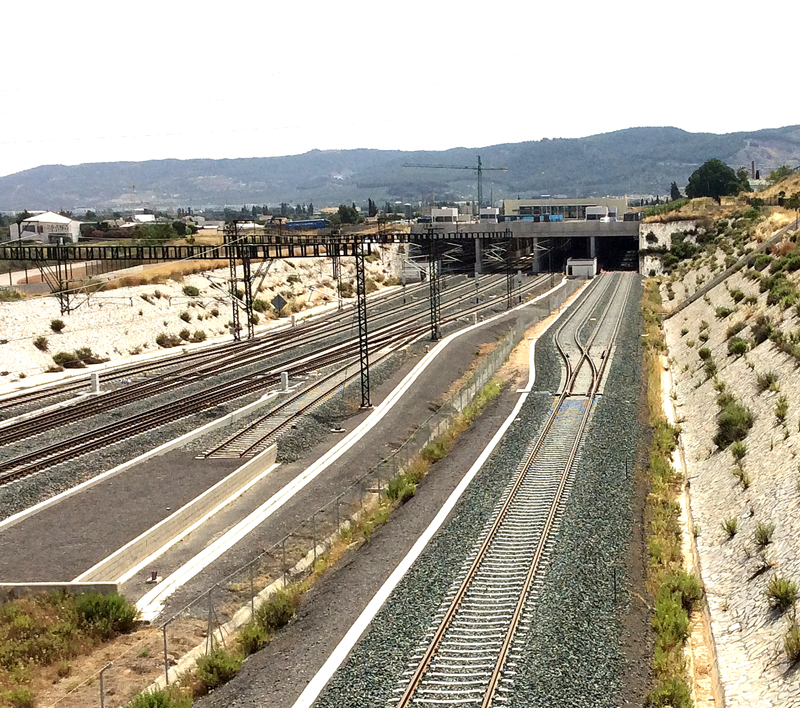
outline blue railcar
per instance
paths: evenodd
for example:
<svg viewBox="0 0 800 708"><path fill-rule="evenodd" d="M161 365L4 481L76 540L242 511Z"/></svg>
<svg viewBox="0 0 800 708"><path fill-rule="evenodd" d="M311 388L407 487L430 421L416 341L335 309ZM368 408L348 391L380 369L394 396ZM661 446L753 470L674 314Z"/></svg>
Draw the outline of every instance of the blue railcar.
<svg viewBox="0 0 800 708"><path fill-rule="evenodd" d="M284 224L284 227L288 229L305 230L326 228L330 226L330 221L323 219L316 219L314 220L303 220L289 221Z"/></svg>

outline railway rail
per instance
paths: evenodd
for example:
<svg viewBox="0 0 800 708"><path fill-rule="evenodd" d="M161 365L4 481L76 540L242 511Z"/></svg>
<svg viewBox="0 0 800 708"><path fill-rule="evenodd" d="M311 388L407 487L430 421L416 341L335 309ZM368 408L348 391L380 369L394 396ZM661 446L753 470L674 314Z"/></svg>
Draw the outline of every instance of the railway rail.
<svg viewBox="0 0 800 708"><path fill-rule="evenodd" d="M0 486L123 440L151 429L265 389L279 381L281 372L287 371L290 376L298 376L327 367L352 361L357 353L357 341L351 339L264 369L259 374L249 374L209 389L93 429L17 456L0 463ZM420 323L420 315L412 315L402 320L385 325L370 334L370 346L374 349L397 348L423 335L428 329L427 324ZM50 431L52 414L48 413L0 429L0 441L6 442ZM264 433L259 437L253 435L249 448L260 445L266 437L273 438L276 433L264 418L258 422ZM443 318L443 324L482 310L486 305L477 304ZM303 415L319 402L318 396L295 412L291 420ZM80 411L69 408L54 413L78 420ZM287 420L280 425L279 432L286 427ZM294 349L296 345L287 345L286 350ZM533 287L542 280L538 279L529 286ZM111 401L119 397L109 395ZM103 398L95 402L103 405ZM251 432L259 426L250 426ZM113 393L121 395L125 390Z"/></svg>
<svg viewBox="0 0 800 708"><path fill-rule="evenodd" d="M515 657L531 621L529 609L539 590L572 483L574 463L609 359L607 354L619 329L632 278L616 275L598 277L578 306L557 331L554 339L566 372L563 385L540 435L526 452L525 458L479 539L478 548L464 564L430 630L387 705L394 706L472 706L486 708L502 701L514 679ZM603 347L599 356L592 355L592 346Z"/></svg>
<svg viewBox="0 0 800 708"><path fill-rule="evenodd" d="M37 415L29 414L20 419L0 422L0 445L7 444L60 427L102 412L194 383L201 377L219 375L238 368L263 361L265 352L271 357L295 350L298 338L330 337L347 333L352 329L352 313L343 314L339 313L332 320L322 319L262 335L253 342L224 344L210 350L181 356L177 369L105 392L101 395L88 397L69 406L44 411ZM5 401L6 406L28 404L49 396L65 394L82 389L86 384L75 381L54 392L31 392ZM161 367L175 366L175 361L150 364L144 363L108 374L107 379L113 380L132 376ZM465 291L470 290L470 283L463 283L447 291L445 310L460 305ZM403 312L406 307L402 302L372 316L373 325ZM480 291L484 296L499 285L501 281L494 279ZM411 318L407 316L394 323L400 327ZM542 282L540 277L528 285L528 290ZM400 293L395 297L405 299L407 294Z"/></svg>

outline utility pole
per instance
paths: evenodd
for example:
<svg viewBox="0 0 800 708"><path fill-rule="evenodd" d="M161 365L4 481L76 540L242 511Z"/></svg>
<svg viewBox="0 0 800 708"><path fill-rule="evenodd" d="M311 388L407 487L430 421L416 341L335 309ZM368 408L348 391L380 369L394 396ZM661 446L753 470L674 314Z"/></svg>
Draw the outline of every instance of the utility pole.
<svg viewBox="0 0 800 708"><path fill-rule="evenodd" d="M477 171L477 190L478 214L480 217L480 210L483 205L483 195L482 176L484 171L507 171L507 167L484 167L480 156L477 156L477 166L448 165L442 164L422 164L408 163L403 165L404 167L415 168L450 169L462 169Z"/></svg>

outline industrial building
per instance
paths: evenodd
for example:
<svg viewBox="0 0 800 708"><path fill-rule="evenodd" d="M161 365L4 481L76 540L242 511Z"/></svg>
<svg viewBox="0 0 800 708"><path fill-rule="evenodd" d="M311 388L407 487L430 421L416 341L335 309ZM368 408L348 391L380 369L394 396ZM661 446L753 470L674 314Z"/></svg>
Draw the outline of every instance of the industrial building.
<svg viewBox="0 0 800 708"><path fill-rule="evenodd" d="M558 216L565 220L592 220L604 217L612 217L621 219L628 209L628 202L626 197L610 197L598 198L592 197L570 198L559 198L542 197L529 199L511 199L503 200L503 213L506 217L551 216Z"/></svg>
<svg viewBox="0 0 800 708"><path fill-rule="evenodd" d="M10 236L12 240L23 239L37 240L49 243L77 243L80 235L80 222L53 212L48 211L30 217L24 220L19 224L13 222L10 226Z"/></svg>

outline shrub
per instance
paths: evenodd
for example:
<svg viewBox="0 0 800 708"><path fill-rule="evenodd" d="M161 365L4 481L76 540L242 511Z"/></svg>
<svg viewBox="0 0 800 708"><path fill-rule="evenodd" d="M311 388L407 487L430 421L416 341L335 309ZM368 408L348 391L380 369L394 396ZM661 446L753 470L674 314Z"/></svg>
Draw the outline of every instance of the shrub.
<svg viewBox="0 0 800 708"><path fill-rule="evenodd" d="M53 319L50 324L51 330L56 333L61 333L65 327L65 323L60 319Z"/></svg>
<svg viewBox="0 0 800 708"><path fill-rule="evenodd" d="M185 285L182 289L184 295L191 297L195 297L199 296L200 292L199 288L195 286Z"/></svg>
<svg viewBox="0 0 800 708"><path fill-rule="evenodd" d="M749 350L748 344L746 341L738 337L733 337L728 340L728 354L734 356L742 356Z"/></svg>
<svg viewBox="0 0 800 708"><path fill-rule="evenodd" d="M765 523L757 522L754 534L756 544L759 548L763 548L772 542L772 538L775 528L775 524L770 522Z"/></svg>
<svg viewBox="0 0 800 708"><path fill-rule="evenodd" d="M797 598L797 587L795 583L786 578L774 574L769 581L766 593L772 607L782 612L792 606L795 602Z"/></svg>
<svg viewBox="0 0 800 708"><path fill-rule="evenodd" d="M81 347L75 351L75 356L85 364L96 364L108 362L109 358L104 358L94 353L90 347Z"/></svg>
<svg viewBox="0 0 800 708"><path fill-rule="evenodd" d="M253 302L253 310L256 312L263 313L269 310L269 305L266 301L262 299L256 298Z"/></svg>
<svg viewBox="0 0 800 708"><path fill-rule="evenodd" d="M393 500L397 500L400 504L404 504L416 494L416 485L412 482L404 475L400 475L389 481L386 490L387 497Z"/></svg>
<svg viewBox="0 0 800 708"><path fill-rule="evenodd" d="M767 390L776 390L777 384L777 375L774 371L759 372L756 378L758 391L763 392Z"/></svg>
<svg viewBox="0 0 800 708"><path fill-rule="evenodd" d="M671 593L679 595L682 606L687 613L692 611L697 603L702 599L703 593L703 587L697 575L681 570L670 575L665 581L664 585L669 589Z"/></svg>
<svg viewBox="0 0 800 708"><path fill-rule="evenodd" d="M747 450L747 447L745 443L737 440L731 446L731 451L734 458L737 462L742 460L746 454Z"/></svg>
<svg viewBox="0 0 800 708"><path fill-rule="evenodd" d="M213 309L210 312L211 316L216 317L218 317L220 313L219 314L219 309L215 308L211 308Z"/></svg>
<svg viewBox="0 0 800 708"><path fill-rule="evenodd" d="M181 339L173 334L165 333L160 333L156 338L157 345L164 348L168 348L177 346L181 344Z"/></svg>
<svg viewBox="0 0 800 708"><path fill-rule="evenodd" d="M686 346L689 348L693 348L695 344L695 341L693 340L687 340L686 342Z"/></svg>
<svg viewBox="0 0 800 708"><path fill-rule="evenodd" d="M743 300L745 296L743 292L739 289L735 289L730 291L730 295L735 303L738 303Z"/></svg>
<svg viewBox="0 0 800 708"><path fill-rule="evenodd" d="M775 407L775 413L777 420L781 423L785 422L788 411L788 405L789 407L788 399L783 395L779 397Z"/></svg>
<svg viewBox="0 0 800 708"><path fill-rule="evenodd" d="M207 336L204 330L196 330L191 337L191 341L196 343L201 342L206 340Z"/></svg>
<svg viewBox="0 0 800 708"><path fill-rule="evenodd" d="M715 316L719 319L723 319L727 317L735 311L727 307L721 306L716 308L715 312Z"/></svg>
<svg viewBox="0 0 800 708"><path fill-rule="evenodd" d="M191 315L188 311L184 311L180 313L180 319L187 323L191 321Z"/></svg>
<svg viewBox="0 0 800 708"><path fill-rule="evenodd" d="M770 255L761 253L756 257L753 262L753 268L759 271L763 270L771 263L772 259Z"/></svg>
<svg viewBox="0 0 800 708"><path fill-rule="evenodd" d="M221 649L218 649L198 659L197 664L197 676L207 690L212 690L228 682L239 672L243 660L241 656Z"/></svg>
<svg viewBox="0 0 800 708"><path fill-rule="evenodd" d="M683 327L680 332L681 336L685 336L689 331L689 329L685 327Z"/></svg>
<svg viewBox="0 0 800 708"><path fill-rule="evenodd" d="M717 416L717 422L718 428L713 440L716 445L722 450L732 443L744 439L753 425L753 414L748 408L736 401L731 394L722 394L717 398L720 409Z"/></svg>
<svg viewBox="0 0 800 708"><path fill-rule="evenodd" d="M701 342L707 342L709 338L709 335L707 331L703 331L699 333L698 338Z"/></svg>
<svg viewBox="0 0 800 708"><path fill-rule="evenodd" d="M146 691L135 696L124 708L191 708L192 704L192 700L191 696L180 694L179 689L173 688L171 689L158 689L150 691Z"/></svg>
<svg viewBox="0 0 800 708"><path fill-rule="evenodd" d="M287 275L286 282L292 284L301 282L301 278L298 274L294 273Z"/></svg>
<svg viewBox="0 0 800 708"><path fill-rule="evenodd" d="M273 632L287 624L295 615L300 599L299 592L289 589L280 588L256 611L256 620L260 626L269 632Z"/></svg>
<svg viewBox="0 0 800 708"><path fill-rule="evenodd" d="M62 351L53 355L53 360L57 366L65 368L85 368L85 364L75 353Z"/></svg>
<svg viewBox="0 0 800 708"><path fill-rule="evenodd" d="M4 302L22 300L22 294L20 291L12 289L0 289L0 301Z"/></svg>
<svg viewBox="0 0 800 708"><path fill-rule="evenodd" d="M707 347L703 347L698 350L698 354L701 359L705 361L710 359L712 355L711 350Z"/></svg>
<svg viewBox="0 0 800 708"><path fill-rule="evenodd" d="M118 594L83 593L75 596L76 608L81 625L104 640L109 639L117 634L130 632L134 628L138 615L137 607Z"/></svg>
<svg viewBox="0 0 800 708"><path fill-rule="evenodd" d="M4 693L0 694L0 698L4 698L5 700L11 708L34 708L34 698L31 690L24 688L16 688Z"/></svg>
<svg viewBox="0 0 800 708"><path fill-rule="evenodd" d="M709 359L704 362L704 370L708 379L713 378L717 373L717 367L714 361Z"/></svg>
<svg viewBox="0 0 800 708"><path fill-rule="evenodd" d="M191 337L191 333L189 329L184 328L179 332L179 336L181 340L185 341L189 341Z"/></svg>
<svg viewBox="0 0 800 708"><path fill-rule="evenodd" d="M249 622L240 631L237 638L237 642L245 657L257 652L269 642L270 636L268 632L262 625L257 622Z"/></svg>
<svg viewBox="0 0 800 708"><path fill-rule="evenodd" d="M737 532L738 528L738 517L730 517L732 518L725 519L722 523L722 527L724 531L725 531L729 538L733 538Z"/></svg>
<svg viewBox="0 0 800 708"><path fill-rule="evenodd" d="M751 479L749 475L745 470L740 467L735 467L732 471L732 473L739 481L742 486L743 490L747 490L751 483Z"/></svg>
<svg viewBox="0 0 800 708"><path fill-rule="evenodd" d="M745 329L747 325L744 321L742 321L728 327L726 331L726 339L730 339L732 337L736 335L744 329Z"/></svg>
<svg viewBox="0 0 800 708"><path fill-rule="evenodd" d="M37 349L44 352L48 350L48 341L46 337L41 335L34 339L33 344Z"/></svg>
<svg viewBox="0 0 800 708"><path fill-rule="evenodd" d="M788 630L784 638L784 650L787 657L791 664L793 665L800 661L800 627L797 623L793 621Z"/></svg>

